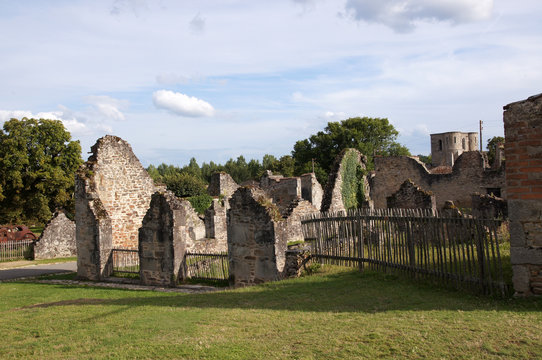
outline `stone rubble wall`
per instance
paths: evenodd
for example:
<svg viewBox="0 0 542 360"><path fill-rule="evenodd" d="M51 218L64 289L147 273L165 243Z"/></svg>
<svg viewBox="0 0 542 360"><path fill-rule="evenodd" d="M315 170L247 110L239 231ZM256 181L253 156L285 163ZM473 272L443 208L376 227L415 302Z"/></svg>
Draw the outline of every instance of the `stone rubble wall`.
<svg viewBox="0 0 542 360"><path fill-rule="evenodd" d="M134 154L130 145L120 138L108 135L100 138L92 148L92 155L84 166L88 176L89 185L100 199L111 219L113 239L113 248L136 249L138 242L138 230L149 206L152 194L158 190L154 185L153 181Z"/></svg>
<svg viewBox="0 0 542 360"><path fill-rule="evenodd" d="M301 197L306 200L310 202L318 209L322 208L321 207L323 195L323 189L316 177L314 173L309 173L301 175Z"/></svg>
<svg viewBox="0 0 542 360"><path fill-rule="evenodd" d="M66 257L72 257L77 255L76 238L76 227L75 222L67 218L63 211L59 211L54 214L45 227L34 248L34 253L35 259L50 259Z"/></svg>
<svg viewBox="0 0 542 360"><path fill-rule="evenodd" d="M366 167L366 159L357 149L344 149L336 158L332 167L324 192L321 205L321 212L336 212L340 211L344 212L346 211L342 196L342 185L343 181L342 176L343 165L343 160L350 152L355 152L358 158L358 162L365 171ZM370 193L369 184L366 176L363 176L366 200L370 203Z"/></svg>
<svg viewBox="0 0 542 360"><path fill-rule="evenodd" d="M513 282L516 295L521 296L542 295L542 93L522 101L509 104L504 107L505 148L506 168L506 184L510 226L511 260L513 272Z"/></svg>
<svg viewBox="0 0 542 360"><path fill-rule="evenodd" d="M230 265L230 283L235 286L245 286L279 279L285 264L285 253L287 246L286 241L276 236L276 224L282 220L280 212L276 206L262 189L251 187L241 187L235 192L230 200L230 208L228 212L228 257Z"/></svg>
<svg viewBox="0 0 542 360"><path fill-rule="evenodd" d="M239 186L233 179L230 175L224 172L217 172L212 175L207 191L210 196L218 197L222 196L229 199Z"/></svg>
<svg viewBox="0 0 542 360"><path fill-rule="evenodd" d="M111 220L101 201L94 191L90 187L89 182L85 175L77 173L75 183L75 211L76 233L77 261L77 274L79 278L97 281L109 276L112 271L112 265L110 260L112 245L112 227Z"/></svg>
<svg viewBox="0 0 542 360"><path fill-rule="evenodd" d="M292 201L301 198L302 193L301 188L301 179L298 177L284 177L281 175L273 175L268 169L260 181L260 188L264 190L267 194L279 208L281 212L286 210Z"/></svg>
<svg viewBox="0 0 542 360"><path fill-rule="evenodd" d="M140 278L143 285L169 286L173 287L178 283L179 273L186 249L186 231L182 227L180 219L185 211L181 200L169 192L162 193L158 192L152 196L150 206L139 230L139 236Z"/></svg>
<svg viewBox="0 0 542 360"><path fill-rule="evenodd" d="M507 201L501 198L490 195L472 194L472 215L478 218L493 219L497 218L504 219L508 219L508 212Z"/></svg>
<svg viewBox="0 0 542 360"><path fill-rule="evenodd" d="M276 236L286 243L298 241L304 241L301 224L301 219L307 216L314 214L319 213L319 210L307 200L297 199L290 203L290 205L286 212L282 213L283 220L275 225L277 230Z"/></svg>
<svg viewBox="0 0 542 360"><path fill-rule="evenodd" d="M211 206L205 211L205 223L206 237L209 238L215 239L219 241L227 242L227 230L226 215L228 207L229 207L227 199L220 200L215 198L212 202Z"/></svg>
<svg viewBox="0 0 542 360"><path fill-rule="evenodd" d="M436 210L436 203L435 196L431 193L423 190L409 179L408 179L400 186L399 190L387 198L387 208L419 209L432 209L434 213Z"/></svg>
<svg viewBox="0 0 542 360"><path fill-rule="evenodd" d="M455 163L450 174L433 174L420 162L407 156L375 157L375 175L372 180L371 195L376 208L386 208L386 198L397 191L405 180L410 179L421 188L434 194L436 198L436 204L438 208L442 208L446 200L452 200L458 207L471 207L471 193L485 193L487 188L500 188L502 196L506 199L506 193L504 185L504 169L494 170L488 169L485 159L480 152L476 151L462 153Z"/></svg>

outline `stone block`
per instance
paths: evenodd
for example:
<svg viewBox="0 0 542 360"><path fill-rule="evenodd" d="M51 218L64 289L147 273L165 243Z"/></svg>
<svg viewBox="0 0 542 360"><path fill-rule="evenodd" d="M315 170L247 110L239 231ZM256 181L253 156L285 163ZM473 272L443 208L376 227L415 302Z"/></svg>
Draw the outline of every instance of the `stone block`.
<svg viewBox="0 0 542 360"><path fill-rule="evenodd" d="M511 261L512 265L523 264L542 264L542 248L515 247L511 247Z"/></svg>

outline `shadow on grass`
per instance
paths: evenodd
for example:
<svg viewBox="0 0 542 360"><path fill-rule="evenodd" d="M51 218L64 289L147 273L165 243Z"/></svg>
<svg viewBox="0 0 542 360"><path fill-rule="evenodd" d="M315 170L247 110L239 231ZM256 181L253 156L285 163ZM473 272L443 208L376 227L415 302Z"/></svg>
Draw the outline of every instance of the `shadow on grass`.
<svg viewBox="0 0 542 360"><path fill-rule="evenodd" d="M117 298L111 299L81 298L33 305L17 309L38 308L73 305L110 305L128 307L138 307L142 306L242 309L255 309L318 312L359 312L372 313L392 311L418 311L439 310L470 311L474 310L527 312L542 311L542 298L534 299L495 299L467 294L463 292L444 289L424 284L417 284L406 278L370 272L343 271L334 273L320 274L302 278L268 283L257 286L202 294L156 293L146 293L144 297L137 291L113 289L118 293L109 295ZM81 286L55 285L43 285L71 289L81 290Z"/></svg>

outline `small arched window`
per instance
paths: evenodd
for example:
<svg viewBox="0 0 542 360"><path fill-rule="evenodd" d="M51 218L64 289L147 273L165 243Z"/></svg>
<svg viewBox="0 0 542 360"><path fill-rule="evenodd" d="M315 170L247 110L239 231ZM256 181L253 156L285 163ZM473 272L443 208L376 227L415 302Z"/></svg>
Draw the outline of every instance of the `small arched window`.
<svg viewBox="0 0 542 360"><path fill-rule="evenodd" d="M439 140L438 143L438 150L441 151L443 150L443 147L442 140Z"/></svg>

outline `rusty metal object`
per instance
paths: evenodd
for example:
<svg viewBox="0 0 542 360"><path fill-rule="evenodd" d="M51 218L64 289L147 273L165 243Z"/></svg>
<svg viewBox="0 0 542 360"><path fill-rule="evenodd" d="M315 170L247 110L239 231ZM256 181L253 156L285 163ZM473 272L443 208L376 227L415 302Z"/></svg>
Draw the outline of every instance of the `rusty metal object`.
<svg viewBox="0 0 542 360"><path fill-rule="evenodd" d="M21 225L6 225L1 227L0 228L0 242L14 241L29 240L36 240L36 236L27 226Z"/></svg>

